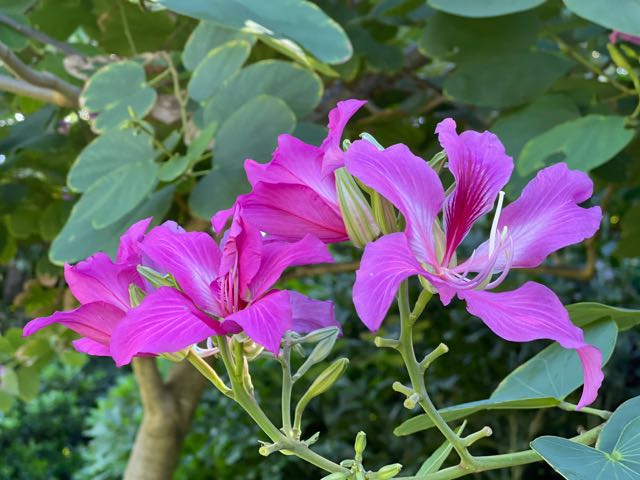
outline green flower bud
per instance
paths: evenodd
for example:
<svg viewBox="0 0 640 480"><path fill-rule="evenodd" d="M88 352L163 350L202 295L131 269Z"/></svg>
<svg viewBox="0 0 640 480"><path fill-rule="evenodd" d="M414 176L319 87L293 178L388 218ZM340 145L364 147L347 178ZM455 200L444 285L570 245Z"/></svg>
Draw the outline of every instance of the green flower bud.
<svg viewBox="0 0 640 480"><path fill-rule="evenodd" d="M391 479L395 477L399 474L403 467L401 464L397 463L382 467L379 471L369 475L367 479L374 480L387 480Z"/></svg>
<svg viewBox="0 0 640 480"><path fill-rule="evenodd" d="M354 245L359 248L362 248L380 235L380 229L374 220L370 205L354 179L344 167L335 171L337 193L340 209L349 237Z"/></svg>
<svg viewBox="0 0 640 480"><path fill-rule="evenodd" d="M367 141L375 146L380 150L384 150L384 147L370 134L366 132L364 132L360 134L360 138Z"/></svg>
<svg viewBox="0 0 640 480"><path fill-rule="evenodd" d="M179 362L185 359L190 351L190 347L187 347L183 349L176 352L169 352L161 354L160 357L167 359L174 362Z"/></svg>
<svg viewBox="0 0 640 480"><path fill-rule="evenodd" d="M295 418L294 427L299 428L301 423L302 415L306 407L311 400L325 392L342 376L349 364L349 360L345 358L340 358L327 367L314 381L298 402L295 411Z"/></svg>
<svg viewBox="0 0 640 480"><path fill-rule="evenodd" d="M360 431L357 435L355 441L354 447L355 453L355 461L361 464L362 460L362 456L366 448L367 443L366 438L366 432Z"/></svg>
<svg viewBox="0 0 640 480"><path fill-rule="evenodd" d="M177 287L175 280L170 274L162 274L148 267L138 265L137 268L138 273L155 287L158 288L164 286Z"/></svg>
<svg viewBox="0 0 640 480"><path fill-rule="evenodd" d="M321 341L329 337L336 336L339 334L340 330L338 327L326 327L319 329L315 330L296 340L296 342L301 343L316 343Z"/></svg>
<svg viewBox="0 0 640 480"><path fill-rule="evenodd" d="M349 474L344 473L340 472L336 472L321 478L321 480L346 480L349 478Z"/></svg>
<svg viewBox="0 0 640 480"><path fill-rule="evenodd" d="M331 352L333 348L340 330L332 326L333 330L332 334L319 341L305 361L300 367L293 377L293 380L296 381L306 373L312 366L325 360Z"/></svg>
<svg viewBox="0 0 640 480"><path fill-rule="evenodd" d="M434 169L436 173L439 173L442 167L445 163L447 159L447 156L445 151L443 150L434 155L430 161L429 160L429 165Z"/></svg>
<svg viewBox="0 0 640 480"><path fill-rule="evenodd" d="M383 234L389 234L397 231L397 214L394 206L387 199L383 197L377 192L373 192L371 195L371 200L373 215L376 222Z"/></svg>
<svg viewBox="0 0 640 480"><path fill-rule="evenodd" d="M128 290L129 292L130 306L133 308L137 307L143 300L145 296L145 292L135 284L129 284Z"/></svg>

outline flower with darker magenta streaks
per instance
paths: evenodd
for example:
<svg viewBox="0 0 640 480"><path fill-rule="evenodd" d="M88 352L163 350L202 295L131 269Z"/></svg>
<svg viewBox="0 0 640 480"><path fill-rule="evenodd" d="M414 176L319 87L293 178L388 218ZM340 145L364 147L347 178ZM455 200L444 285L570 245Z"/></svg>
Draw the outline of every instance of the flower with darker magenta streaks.
<svg viewBox="0 0 640 480"><path fill-rule="evenodd" d="M344 154L341 148L341 140L345 126L349 120L365 102L358 100L341 101L329 114L328 135L319 147L310 145L290 135L279 135L278 146L271 161L264 165L251 160L245 161L245 169L252 191L238 198L236 205L242 205L244 217L262 231L279 238L290 241L299 240L309 233L326 243L341 242L349 239L339 205L334 171L344 165ZM235 206L230 209L219 212L214 216L213 227L219 234L234 211Z"/></svg>
<svg viewBox="0 0 640 480"><path fill-rule="evenodd" d="M23 332L24 336L30 335L51 324L58 323L80 334L83 338L74 341L73 345L77 351L100 356L110 356L110 345L113 332L131 308L129 289L130 285L134 285L143 290L149 290L149 286L138 273L137 267L141 262L142 255L139 246L151 221L151 217L138 222L130 227L121 237L115 263L104 253L97 253L73 266L66 263L64 270L65 279L72 293L81 305L74 310L57 312L50 316L33 319L25 325ZM173 229L175 225L172 221L156 229Z"/></svg>
<svg viewBox="0 0 640 480"><path fill-rule="evenodd" d="M238 207L231 225L219 247L209 233L162 230L156 229L147 235L141 245L142 252L160 271L170 273L179 288L161 287L147 295L141 305L130 311L113 334L111 352L118 365L126 364L136 355L142 352L155 354L178 351L213 336L243 332L255 342L277 355L282 337L289 330L303 333L329 326L339 326L335 319L332 302L312 300L296 292L271 289L287 267L320 262L331 262L332 258L324 244L314 237L309 235L294 243L265 239L257 229L244 220Z"/></svg>
<svg viewBox="0 0 640 480"><path fill-rule="evenodd" d="M509 341L522 342L543 339L555 340L563 347L576 350L584 367L584 388L578 407L582 407L594 401L603 378L601 351L584 341L583 331L570 321L567 311L553 292L541 284L530 282L513 291L494 293L490 291L502 282L511 268L529 268L538 266L552 252L590 237L598 230L602 215L599 207L583 208L577 206L591 197L593 185L588 176L582 172L569 170L566 164L560 163L544 169L524 188L519 199L503 209L503 187L511 176L513 162L496 136L488 132L466 131L458 136L453 119L446 119L437 126L436 132L448 158L448 167L455 180L455 187L447 196L437 174L424 160L412 154L405 145L395 145L381 151L367 141L355 141L346 153L346 165L349 172L385 197L399 209L406 221L406 231L383 236L366 247L356 278L353 294L354 304L363 322L374 332L378 329L402 281L415 274L427 280L446 306L455 295L466 302L467 310L479 318L497 335ZM478 247L467 261L461 262L456 258L456 250L475 222L492 209L497 197L498 201L489 239ZM442 223L437 219L442 210Z"/></svg>

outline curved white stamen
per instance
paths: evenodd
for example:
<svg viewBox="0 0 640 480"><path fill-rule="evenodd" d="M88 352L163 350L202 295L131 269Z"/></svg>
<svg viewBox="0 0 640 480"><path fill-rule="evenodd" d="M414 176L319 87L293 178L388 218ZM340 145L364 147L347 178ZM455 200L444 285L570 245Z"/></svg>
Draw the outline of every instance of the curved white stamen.
<svg viewBox="0 0 640 480"><path fill-rule="evenodd" d="M471 255L465 262L466 266L462 274L463 277L466 277L468 275L472 262L475 257L476 253L476 249L474 249Z"/></svg>
<svg viewBox="0 0 640 480"><path fill-rule="evenodd" d="M500 216L504 199L505 193L504 191L500 191L498 195L498 201L492 224L489 241L489 249L488 251L490 257L494 251L496 240L496 235Z"/></svg>
<svg viewBox="0 0 640 480"><path fill-rule="evenodd" d="M505 264L502 271L497 279L489 283L484 289L492 289L500 285L504 280L507 276L513 263L513 239L510 237L508 237L508 244L504 251L505 253Z"/></svg>
<svg viewBox="0 0 640 480"><path fill-rule="evenodd" d="M206 348L206 349L196 346L198 345L193 345L192 348L197 355L202 358L206 358L215 355L219 353L219 349L217 347L211 348Z"/></svg>

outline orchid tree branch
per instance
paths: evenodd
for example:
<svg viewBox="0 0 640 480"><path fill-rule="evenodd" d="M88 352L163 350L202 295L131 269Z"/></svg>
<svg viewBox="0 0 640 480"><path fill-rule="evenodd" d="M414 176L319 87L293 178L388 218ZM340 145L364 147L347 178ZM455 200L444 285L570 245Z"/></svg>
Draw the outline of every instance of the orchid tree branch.
<svg viewBox="0 0 640 480"><path fill-rule="evenodd" d="M42 43L50 45L62 53L70 55L75 55L84 56L81 52L65 42L53 38L46 34L27 25L23 24L4 14L0 14L0 24L4 25L21 34L36 40Z"/></svg>
<svg viewBox="0 0 640 480"><path fill-rule="evenodd" d="M58 91L33 85L23 80L18 79L5 75L0 75L0 91L8 92L19 96L23 96L36 99L47 103L63 107L68 107L73 108L77 106L77 101L72 101L67 97Z"/></svg>
<svg viewBox="0 0 640 480"><path fill-rule="evenodd" d="M57 92L65 98L69 105L76 107L79 105L80 89L75 86L48 72L40 72L33 69L24 63L7 45L0 41L0 59L9 70L20 79L32 85Z"/></svg>
<svg viewBox="0 0 640 480"><path fill-rule="evenodd" d="M166 394L163 381L157 366L155 357L135 357L132 362L132 368L138 384L142 402L145 412L153 414L161 410L159 403Z"/></svg>

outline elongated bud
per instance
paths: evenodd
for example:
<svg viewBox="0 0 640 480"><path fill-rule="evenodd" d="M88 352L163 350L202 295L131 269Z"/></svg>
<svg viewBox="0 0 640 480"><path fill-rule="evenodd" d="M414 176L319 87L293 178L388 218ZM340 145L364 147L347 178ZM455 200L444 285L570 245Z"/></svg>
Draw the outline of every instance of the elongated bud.
<svg viewBox="0 0 640 480"><path fill-rule="evenodd" d="M366 432L361 431L356 435L355 444L354 442L355 458L354 456L356 462L361 463L363 454L366 448L367 443L366 438Z"/></svg>
<svg viewBox="0 0 640 480"><path fill-rule="evenodd" d="M386 198L382 197L379 193L374 191L371 195L371 200L373 215L376 222L383 234L389 234L398 231L397 226L397 213L395 207Z"/></svg>
<svg viewBox="0 0 640 480"><path fill-rule="evenodd" d="M128 291L129 291L130 307L134 308L141 304L145 296L145 292L135 284L129 284Z"/></svg>
<svg viewBox="0 0 640 480"><path fill-rule="evenodd" d="M403 467L401 464L397 463L396 464L392 464L384 466L378 471L372 474L368 475L367 479L374 480L387 480L392 479L399 474Z"/></svg>
<svg viewBox="0 0 640 480"><path fill-rule="evenodd" d="M336 472L321 478L321 480L346 480L348 479L350 474L340 472Z"/></svg>
<svg viewBox="0 0 640 480"><path fill-rule="evenodd" d="M447 160L447 156L445 151L443 150L434 155L430 161L429 160L429 165L434 169L436 173L439 173L442 168Z"/></svg>
<svg viewBox="0 0 640 480"><path fill-rule="evenodd" d="M176 282L170 274L162 274L146 266L138 265L137 268L138 273L144 278L153 286L157 288L164 286L175 287L177 286Z"/></svg>
<svg viewBox="0 0 640 480"><path fill-rule="evenodd" d="M370 134L366 132L364 132L360 134L360 138L366 141L367 141L375 146L380 150L384 150L384 147Z"/></svg>
<svg viewBox="0 0 640 480"><path fill-rule="evenodd" d="M160 357L167 359L174 362L180 362L186 358L189 352L190 348L191 347L187 347L183 349L176 352L169 352L161 354Z"/></svg>
<svg viewBox="0 0 640 480"><path fill-rule="evenodd" d="M348 367L349 361L347 358L340 358L335 361L324 370L314 381L304 396L310 399L320 395L325 392L341 377Z"/></svg>
<svg viewBox="0 0 640 480"><path fill-rule="evenodd" d="M251 361L258 357L263 351L264 347L256 343L251 340L246 340L248 341L243 342L243 351L247 360Z"/></svg>
<svg viewBox="0 0 640 480"><path fill-rule="evenodd" d="M374 220L370 205L354 179L344 167L335 171L336 185L340 210L350 239L356 247L362 248L380 235L380 229Z"/></svg>
<svg viewBox="0 0 640 480"><path fill-rule="evenodd" d="M335 344L339 331L336 327L332 333L332 334L319 341L305 361L300 367L293 377L293 380L296 381L306 373L312 366L325 360L332 350Z"/></svg>
<svg viewBox="0 0 640 480"><path fill-rule="evenodd" d="M341 330L337 327L325 327L320 329L315 330L295 340L295 342L300 343L316 343L330 337L337 337Z"/></svg>

